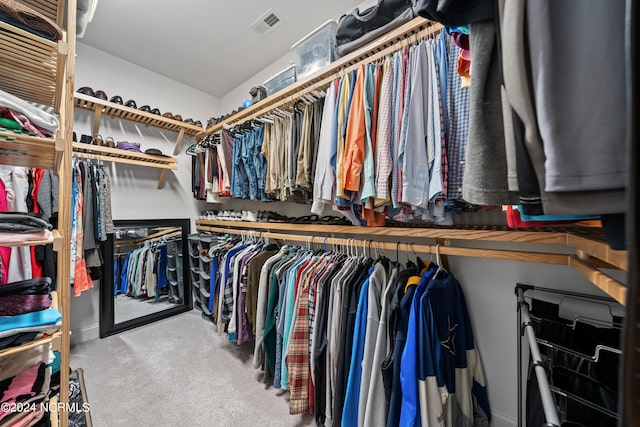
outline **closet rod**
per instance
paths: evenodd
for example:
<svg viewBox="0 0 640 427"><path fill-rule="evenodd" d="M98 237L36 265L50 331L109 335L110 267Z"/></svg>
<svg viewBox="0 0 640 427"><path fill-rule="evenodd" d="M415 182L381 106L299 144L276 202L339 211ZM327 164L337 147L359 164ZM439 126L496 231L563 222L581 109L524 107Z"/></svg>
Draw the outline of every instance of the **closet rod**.
<svg viewBox="0 0 640 427"><path fill-rule="evenodd" d="M436 254L436 249L442 255L462 256L505 260L535 262L560 265L568 265L570 255L517 251L465 248L437 245L421 245L409 243L401 243L383 242L372 240L350 239L316 236L288 234L254 231L256 236L266 237L283 240L291 240L315 244L345 245L383 250L395 251L400 245L404 245L405 251L418 253ZM204 227L200 226L199 230L225 234L248 235L249 230L240 230L212 227Z"/></svg>
<svg viewBox="0 0 640 427"><path fill-rule="evenodd" d="M116 246L133 245L140 243L148 242L153 243L151 242L159 241L163 239L167 239L172 237L181 236L182 232L180 231L175 231L172 227L171 229L165 230L158 232L146 237L129 240L124 240L116 241Z"/></svg>
<svg viewBox="0 0 640 427"><path fill-rule="evenodd" d="M264 108L236 120L231 119L226 123L230 126L235 126L264 115L278 108L284 108L295 103L304 95L317 90L326 90L332 82L357 69L364 63L366 64L375 62L383 58L404 48L409 43L408 38L413 38L414 42L441 32L442 26L433 23L424 28L419 28L412 33L384 48L368 56L364 59L355 61L319 81L301 89L293 94L269 105Z"/></svg>
<svg viewBox="0 0 640 427"><path fill-rule="evenodd" d="M414 34L418 34L418 38L426 31L436 32L443 28L441 24L429 21L421 17L417 17L412 20L351 53L335 61L325 68L275 94L270 96L226 120L210 127L196 136L199 141L208 136L221 130L223 126L232 123L240 123L264 114L276 108L276 105L283 105L282 100L292 96L296 96L303 91L311 91L327 85L333 80L335 75L345 68L358 64L372 61L375 56L384 57L378 53L409 38L414 37Z"/></svg>
<svg viewBox="0 0 640 427"><path fill-rule="evenodd" d="M546 421L546 426L552 426L559 427L560 423L555 404L547 377L545 368L542 364L542 360L529 312L529 306L524 297L524 290L520 287L516 287L518 315L519 323L518 327L520 331L519 336L518 345L521 346L522 342L521 336L526 333L528 339L533 365L537 380ZM522 416L521 412L522 398L522 389L519 383L518 392L518 403L519 407L518 416L518 425L522 426ZM522 358L518 357L518 377L520 380L522 373ZM518 353L521 353L520 347Z"/></svg>

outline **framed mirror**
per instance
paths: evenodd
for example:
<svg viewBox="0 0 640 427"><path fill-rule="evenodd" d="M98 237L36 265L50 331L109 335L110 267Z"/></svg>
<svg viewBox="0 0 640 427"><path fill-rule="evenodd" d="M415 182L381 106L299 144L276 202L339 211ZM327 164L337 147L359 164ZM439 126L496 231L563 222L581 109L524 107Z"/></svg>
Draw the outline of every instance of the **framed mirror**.
<svg viewBox="0 0 640 427"><path fill-rule="evenodd" d="M190 221L186 219L163 219L159 220L114 220L115 231L103 245L104 261L103 280L100 292L100 337L102 338L188 311L192 309L192 297L190 279L188 272L188 244L187 237L190 232Z"/></svg>

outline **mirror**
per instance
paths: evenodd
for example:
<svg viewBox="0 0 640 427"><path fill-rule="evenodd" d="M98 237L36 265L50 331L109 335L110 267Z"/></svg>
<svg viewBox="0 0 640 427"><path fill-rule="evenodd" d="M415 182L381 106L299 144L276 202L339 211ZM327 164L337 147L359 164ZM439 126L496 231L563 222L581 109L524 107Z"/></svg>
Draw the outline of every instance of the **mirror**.
<svg viewBox="0 0 640 427"><path fill-rule="evenodd" d="M100 334L101 338L187 311L192 309L192 296L190 290L190 280L186 266L188 262L187 237L190 231L190 221L186 219L169 219L165 220L114 220L114 234L110 235L103 247L104 261L104 275L100 293Z"/></svg>

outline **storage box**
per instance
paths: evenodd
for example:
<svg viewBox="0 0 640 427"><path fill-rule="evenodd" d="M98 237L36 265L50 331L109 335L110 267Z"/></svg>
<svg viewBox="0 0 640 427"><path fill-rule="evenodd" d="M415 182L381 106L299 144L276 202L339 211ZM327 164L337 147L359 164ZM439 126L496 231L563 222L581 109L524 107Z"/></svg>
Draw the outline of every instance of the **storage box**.
<svg viewBox="0 0 640 427"><path fill-rule="evenodd" d="M335 60L335 47L337 24L336 20L329 20L321 26L296 43L292 47L292 51L294 55L298 79L305 77L326 66Z"/></svg>
<svg viewBox="0 0 640 427"><path fill-rule="evenodd" d="M296 65L291 65L279 73L272 77L263 84L265 88L268 96L269 96L290 85L296 82Z"/></svg>

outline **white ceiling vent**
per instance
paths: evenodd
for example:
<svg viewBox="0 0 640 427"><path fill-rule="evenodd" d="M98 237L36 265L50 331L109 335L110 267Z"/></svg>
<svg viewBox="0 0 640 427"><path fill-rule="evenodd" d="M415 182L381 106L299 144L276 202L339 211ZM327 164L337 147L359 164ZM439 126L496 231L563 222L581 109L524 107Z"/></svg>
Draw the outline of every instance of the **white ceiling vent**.
<svg viewBox="0 0 640 427"><path fill-rule="evenodd" d="M274 11L270 9L265 13L252 24L248 27L262 37L265 37L285 22L273 12Z"/></svg>

